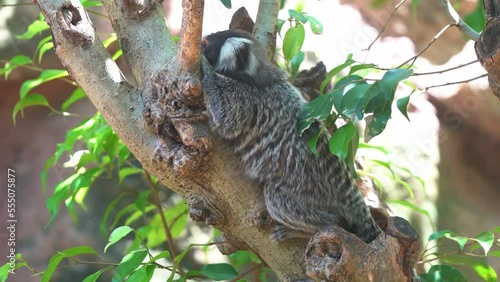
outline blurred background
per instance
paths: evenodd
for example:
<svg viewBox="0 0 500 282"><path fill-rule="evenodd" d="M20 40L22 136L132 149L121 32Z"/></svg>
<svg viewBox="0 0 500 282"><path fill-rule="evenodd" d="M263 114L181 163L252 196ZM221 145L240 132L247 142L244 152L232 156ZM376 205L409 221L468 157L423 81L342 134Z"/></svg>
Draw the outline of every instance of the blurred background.
<svg viewBox="0 0 500 282"><path fill-rule="evenodd" d="M382 146L391 152L385 160L401 168L399 176L410 184L413 192L413 199L407 188L390 178L388 171L368 160L382 158L376 150L360 149L359 154L366 157L368 171L380 180L382 193L394 213L408 219L420 234L422 245L434 230L433 225L439 230L451 229L461 235L473 237L500 224L500 101L489 91L487 79L483 78L469 83L433 88L412 97L409 108L410 122L396 110L384 133L370 141L371 145ZM0 128L1 168L0 183L7 183L7 167L16 170L18 227L16 236L19 251L37 271L45 269L50 258L56 251L79 245L89 245L100 251L106 242L99 231L99 223L109 202L121 192L112 181L99 181L93 185L85 201L88 210L78 209L79 221L76 225L71 216L62 208L53 224L45 227L50 217L45 204L46 197L51 194L54 186L74 171L60 163L48 173L46 194L42 192L41 174L47 159L55 153L56 144L64 140L67 131L96 112L93 106L86 98L74 104L69 110L78 116L49 115L50 111L43 107L30 107L13 124L12 111L19 98L21 82L39 76L36 69L18 68L6 79L0 77ZM390 1L374 9L375 1L363 0L346 1L328 0L322 1L304 1L304 10L323 23L324 31L322 35L307 34L304 47L307 61L301 67L307 68L322 60L329 70L345 61L347 55L351 52L356 60L377 64L383 68L395 67L419 53L449 21L443 10L435 0L421 0L414 11L410 0L398 10L382 35L369 50L365 50L383 27L397 3ZM32 57L39 40L21 40L15 37L24 33L28 25L40 16L37 6L26 1L1 0L0 4L19 4L0 8L0 66L19 53ZM472 41L467 41L457 28L450 28L415 61L416 72L439 71L476 60ZM232 9L227 9L218 1L206 1L204 24L204 34L226 29L235 10L244 5L254 20L257 12L257 1L244 1L232 0ZM478 62L452 71L410 78L421 90L430 86L469 79L485 73ZM62 80L55 80L36 88L32 92L43 93L54 107L59 107L74 90L74 86ZM208 242L213 234L212 228L190 222L178 242L180 250L189 243ZM99 269L89 265L80 265L56 273L53 281L79 281ZM172 1L164 0L164 6L169 27L174 34L179 34L182 15L181 0ZM225 261L214 247L207 253L194 250L188 258L194 267L207 261ZM107 18L90 14L99 35L104 39L113 31ZM63 68L51 49L45 55L39 66L44 69ZM466 15L475 11L478 3L472 0L462 0L456 6L460 15ZM22 269L8 281L39 281L26 269ZM3 228L0 232L0 265L5 263L7 232ZM406 200L427 211L428 216L404 205L396 200ZM106 253L109 260L120 259L123 255L117 247ZM2 193L0 207L0 221L6 218L6 197ZM410 95L411 87L401 85L396 94L401 97ZM175 195L163 189L160 197L165 201L175 201ZM132 187L144 186L141 178L130 178L128 185ZM500 272L500 260L488 261L496 271ZM294 8L299 1L286 1L288 8ZM122 57L118 61L123 71L128 72ZM279 16L283 19L289 18L286 7ZM50 34L46 32L36 37L40 39Z"/></svg>

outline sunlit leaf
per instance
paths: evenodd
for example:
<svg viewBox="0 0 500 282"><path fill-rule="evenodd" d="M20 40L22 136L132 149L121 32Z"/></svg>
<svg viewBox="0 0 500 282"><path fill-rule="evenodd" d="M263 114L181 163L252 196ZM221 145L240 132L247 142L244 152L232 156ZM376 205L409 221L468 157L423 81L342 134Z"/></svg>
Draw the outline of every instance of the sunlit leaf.
<svg viewBox="0 0 500 282"><path fill-rule="evenodd" d="M477 241L481 246L483 249L485 253L485 255L487 255L492 246L494 242L495 237L493 233L491 232L485 231L487 232L482 232L477 235L473 240Z"/></svg>
<svg viewBox="0 0 500 282"><path fill-rule="evenodd" d="M119 241L128 234L134 230L128 226L122 226L117 228L110 234L110 236L108 242L105 247L104 250L105 253L107 249L107 248Z"/></svg>
<svg viewBox="0 0 500 282"><path fill-rule="evenodd" d="M283 41L283 53L286 61L289 62L292 58L298 54L302 47L304 41L305 35L304 27L299 23L296 27L290 27L285 34Z"/></svg>
<svg viewBox="0 0 500 282"><path fill-rule="evenodd" d="M56 69L46 69L48 70L43 70L37 78L24 81L21 86L20 91L20 98L22 99L27 95L30 90L42 84L55 79L64 77L68 76L68 74L66 70Z"/></svg>
<svg viewBox="0 0 500 282"><path fill-rule="evenodd" d="M355 126L351 123L348 123L335 130L329 142L329 146L330 152L338 157L342 161L344 161L348 153L349 148L349 144L354 136L355 136L356 130Z"/></svg>
<svg viewBox="0 0 500 282"><path fill-rule="evenodd" d="M47 30L50 28L48 24L43 20L35 20L35 21L31 23L28 27L26 32L24 34L16 36L19 39L27 40L32 38L43 31Z"/></svg>
<svg viewBox="0 0 500 282"><path fill-rule="evenodd" d="M308 21L309 20L311 31L315 34L322 34L323 32L323 26L321 22L315 18L311 16L307 16Z"/></svg>
<svg viewBox="0 0 500 282"><path fill-rule="evenodd" d="M308 21L308 17L304 16L304 14L295 10L291 9L289 9L288 12L289 16L296 19L297 20L304 24Z"/></svg>
<svg viewBox="0 0 500 282"><path fill-rule="evenodd" d="M130 253L125 256L121 261L116 270L116 272L112 279L113 282L121 282L136 270L146 257L148 253L147 250L138 250Z"/></svg>
<svg viewBox="0 0 500 282"><path fill-rule="evenodd" d="M311 124L317 120L322 121L326 119L331 113L333 105L333 96L330 94L324 94L316 98L304 107L301 118L299 124L298 131L301 136L305 130L309 128Z"/></svg>
<svg viewBox="0 0 500 282"><path fill-rule="evenodd" d="M456 269L450 266L444 265L434 265L430 268L428 273L422 274L419 277L422 282L466 282L466 281L462 274Z"/></svg>
<svg viewBox="0 0 500 282"><path fill-rule="evenodd" d="M25 108L33 106L41 106L50 107L50 106L45 96L40 94L30 94L18 101L14 107L12 116L14 124L16 123L16 119L17 113L21 111L22 112Z"/></svg>

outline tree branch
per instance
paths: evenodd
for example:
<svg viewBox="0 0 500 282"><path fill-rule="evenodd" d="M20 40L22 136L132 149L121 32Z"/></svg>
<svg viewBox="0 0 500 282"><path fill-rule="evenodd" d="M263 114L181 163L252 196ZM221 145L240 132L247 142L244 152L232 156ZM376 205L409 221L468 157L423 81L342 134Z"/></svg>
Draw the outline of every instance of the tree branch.
<svg viewBox="0 0 500 282"><path fill-rule="evenodd" d="M266 48L269 61L273 58L276 47L276 35L277 31L278 15L280 7L280 0L260 0L257 17L254 28L253 33L258 41Z"/></svg>
<svg viewBox="0 0 500 282"><path fill-rule="evenodd" d="M200 48L201 44L202 28L204 4L204 0L183 0L182 2L183 12L181 34L179 44L178 57L180 66L183 70L190 71L198 74L200 66Z"/></svg>

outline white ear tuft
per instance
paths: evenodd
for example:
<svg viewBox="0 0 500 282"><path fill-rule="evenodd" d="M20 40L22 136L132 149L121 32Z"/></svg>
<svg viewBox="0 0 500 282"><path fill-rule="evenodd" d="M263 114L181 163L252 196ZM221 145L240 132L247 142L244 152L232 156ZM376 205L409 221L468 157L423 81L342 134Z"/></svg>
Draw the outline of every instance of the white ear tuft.
<svg viewBox="0 0 500 282"><path fill-rule="evenodd" d="M232 71L236 70L237 66L237 59L236 57L239 52L239 49L245 48L245 44L250 45L254 43L250 40L245 38L237 37L228 38L221 48L219 59L215 68L224 71ZM256 64L251 62L254 66ZM250 49L250 46L246 47ZM250 60L253 61L255 60Z"/></svg>

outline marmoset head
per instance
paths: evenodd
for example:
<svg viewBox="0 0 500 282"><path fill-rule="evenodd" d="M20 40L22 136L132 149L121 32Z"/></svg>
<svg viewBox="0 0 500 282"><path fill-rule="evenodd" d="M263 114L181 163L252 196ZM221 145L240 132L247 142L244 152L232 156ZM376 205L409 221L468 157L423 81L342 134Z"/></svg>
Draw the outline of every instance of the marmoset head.
<svg viewBox="0 0 500 282"><path fill-rule="evenodd" d="M214 68L214 72L246 82L255 82L259 81L270 72L281 72L267 61L264 48L260 44L250 33L242 30L227 30L211 34L205 37L202 41L202 51L209 62ZM273 79L268 76L267 79Z"/></svg>

